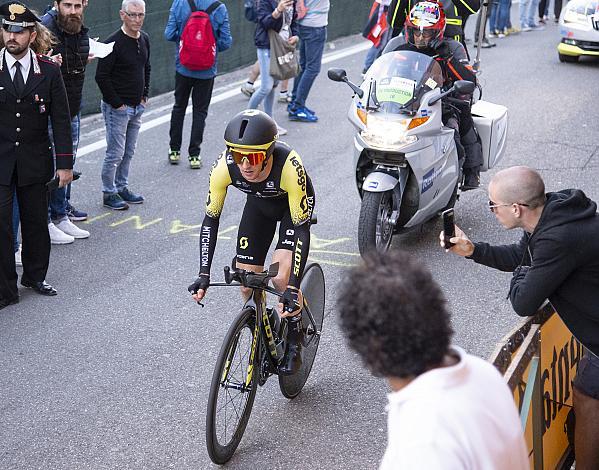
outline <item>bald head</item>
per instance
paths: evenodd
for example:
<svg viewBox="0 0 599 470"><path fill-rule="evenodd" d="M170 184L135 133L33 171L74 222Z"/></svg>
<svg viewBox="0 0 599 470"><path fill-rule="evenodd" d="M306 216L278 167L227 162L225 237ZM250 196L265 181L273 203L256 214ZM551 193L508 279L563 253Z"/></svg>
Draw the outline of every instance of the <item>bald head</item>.
<svg viewBox="0 0 599 470"><path fill-rule="evenodd" d="M529 167L523 166L515 166L499 171L492 179L489 185L489 191L493 188L494 197L504 203L518 203L527 204L532 208L543 206L545 201L545 188L544 183L539 173Z"/></svg>

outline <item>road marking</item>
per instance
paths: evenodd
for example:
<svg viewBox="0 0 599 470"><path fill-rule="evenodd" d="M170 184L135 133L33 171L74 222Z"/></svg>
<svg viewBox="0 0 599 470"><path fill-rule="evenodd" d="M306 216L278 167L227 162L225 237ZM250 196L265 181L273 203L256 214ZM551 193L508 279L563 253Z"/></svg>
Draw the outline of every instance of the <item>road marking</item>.
<svg viewBox="0 0 599 470"><path fill-rule="evenodd" d="M337 52L326 54L322 60L322 64L326 64L355 54L371 48L371 42L361 42L361 43L344 49ZM246 81L242 80L218 89L211 100L211 105L215 104L240 95L239 86ZM79 158L105 148L107 140L103 139L84 146L78 149L77 154L77 158ZM170 121L170 112L159 117L143 123L139 132L142 133ZM168 110L172 108L172 105L167 105L153 111L152 114L159 110ZM186 110L186 114L190 114L193 106L189 105ZM260 81L256 81L255 86L259 86Z"/></svg>
<svg viewBox="0 0 599 470"><path fill-rule="evenodd" d="M90 224L98 220L100 220L108 216L112 215L112 213L108 212L105 213L88 219L83 222L85 224Z"/></svg>
<svg viewBox="0 0 599 470"><path fill-rule="evenodd" d="M135 229L140 230L144 229L159 222L163 220L162 218L158 218L144 224L143 224L139 215L135 215L110 224L110 227L116 227L131 221L133 221Z"/></svg>
<svg viewBox="0 0 599 470"><path fill-rule="evenodd" d="M184 231L198 229L198 230L201 228L202 224L194 225L188 225L184 224L178 219L171 223L171 227L169 233L170 234L176 234Z"/></svg>

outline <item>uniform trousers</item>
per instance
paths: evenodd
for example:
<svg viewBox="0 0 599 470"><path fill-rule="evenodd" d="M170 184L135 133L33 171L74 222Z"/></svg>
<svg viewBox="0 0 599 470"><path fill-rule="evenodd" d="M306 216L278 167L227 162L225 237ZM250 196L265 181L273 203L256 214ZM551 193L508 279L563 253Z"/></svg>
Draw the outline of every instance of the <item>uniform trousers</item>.
<svg viewBox="0 0 599 470"><path fill-rule="evenodd" d="M48 230L47 219L48 202L47 189L44 183L16 186L16 177L16 173L10 185L0 185L0 297L6 300L12 300L17 297L17 276L15 263L13 225L13 200L15 193L15 186L19 206L21 223L23 278L29 281L38 282L45 280L49 264L50 250L50 239Z"/></svg>

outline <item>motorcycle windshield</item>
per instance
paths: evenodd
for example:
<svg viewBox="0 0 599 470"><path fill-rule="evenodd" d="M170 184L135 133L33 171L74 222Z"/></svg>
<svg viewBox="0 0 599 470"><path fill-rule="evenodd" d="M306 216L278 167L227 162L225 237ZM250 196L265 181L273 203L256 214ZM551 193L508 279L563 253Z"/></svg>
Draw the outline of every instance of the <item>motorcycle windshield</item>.
<svg viewBox="0 0 599 470"><path fill-rule="evenodd" d="M377 110L393 114L415 112L419 107L421 98L424 93L443 85L443 75L440 65L432 58L422 53L411 51L395 51L384 54L372 64L366 75L362 87L365 92L365 104L372 107L378 104Z"/></svg>

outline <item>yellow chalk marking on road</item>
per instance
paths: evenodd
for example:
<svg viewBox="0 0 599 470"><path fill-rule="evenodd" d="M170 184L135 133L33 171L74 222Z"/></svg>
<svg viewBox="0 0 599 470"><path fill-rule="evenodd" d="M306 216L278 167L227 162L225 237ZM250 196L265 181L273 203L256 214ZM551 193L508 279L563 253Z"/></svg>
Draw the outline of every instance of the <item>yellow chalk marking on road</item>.
<svg viewBox="0 0 599 470"><path fill-rule="evenodd" d="M134 223L134 228L138 230L142 230L163 220L162 218L155 219L148 222L144 224L141 220L141 216L136 215L124 219L117 222L110 224L110 227L114 227L133 221Z"/></svg>
<svg viewBox="0 0 599 470"><path fill-rule="evenodd" d="M87 220L82 222L85 224L90 224L98 220L100 220L111 215L114 215L110 212L105 212L107 213L104 213L95 217L90 218Z"/></svg>
<svg viewBox="0 0 599 470"><path fill-rule="evenodd" d="M345 252L341 251L327 250L311 249L310 252L313 253L334 254L336 254L344 256L351 256L360 257L360 254L355 252Z"/></svg>
<svg viewBox="0 0 599 470"><path fill-rule="evenodd" d="M359 263L351 263L335 261L319 259L314 257L310 255L308 258L310 260L318 263L321 264L329 265L341 267L353 267L357 265Z"/></svg>
<svg viewBox="0 0 599 470"><path fill-rule="evenodd" d="M311 234L310 245L315 249L319 249L324 248L335 244L341 243L352 240L346 237L342 238L334 239L328 239L320 238L313 234Z"/></svg>
<svg viewBox="0 0 599 470"><path fill-rule="evenodd" d="M201 224L195 225L189 225L183 224L179 219L172 221L169 233L170 234L177 234L185 231L192 230L198 230L201 228Z"/></svg>
<svg viewBox="0 0 599 470"><path fill-rule="evenodd" d="M233 225L223 230L218 232L217 237L217 239L231 240L232 238L228 236L224 236L222 235L232 232L230 231L235 231L238 227L237 225ZM201 235L198 233L193 233L195 234L191 234L191 236L195 237L199 237Z"/></svg>

